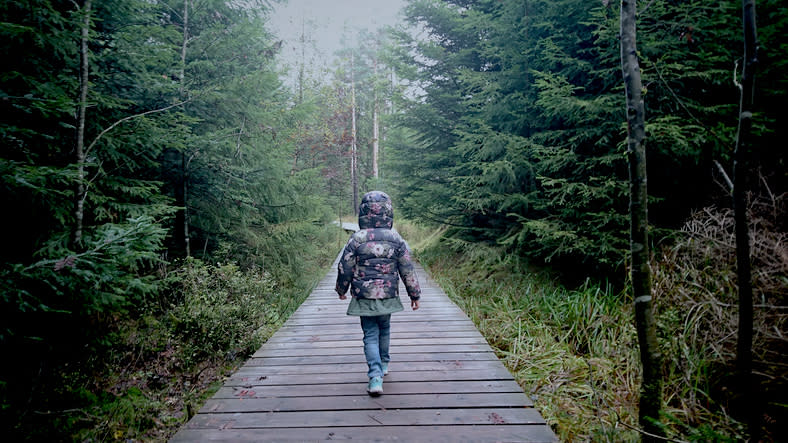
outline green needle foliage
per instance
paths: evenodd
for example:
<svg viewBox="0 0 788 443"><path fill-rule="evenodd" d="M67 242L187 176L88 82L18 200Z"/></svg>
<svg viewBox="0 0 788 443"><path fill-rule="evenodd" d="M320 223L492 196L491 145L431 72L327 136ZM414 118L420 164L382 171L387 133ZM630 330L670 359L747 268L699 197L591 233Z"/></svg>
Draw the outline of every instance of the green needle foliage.
<svg viewBox="0 0 788 443"><path fill-rule="evenodd" d="M0 350L5 357L0 372L0 399L3 429L12 430L11 439L42 439L54 435L96 440L141 438L161 423L154 411L169 410L167 426L178 425L222 370L248 355L297 305L297 294L305 293L333 256L333 237L323 228L330 220L328 182L315 163L291 171L292 155L300 148L298 121L310 119L315 109L293 106L290 93L282 87L274 58L280 44L266 30L267 1L235 2L218 0L94 1L88 13L87 2L54 0L10 1L0 4L0 54L6 62L0 75L0 144L0 201L5 209L8 242L0 254ZM85 107L83 158L77 158L78 109ZM88 63L88 82L81 82L83 59ZM80 104L81 85L87 89L87 100ZM87 22L86 53L80 51Z"/></svg>
<svg viewBox="0 0 788 443"><path fill-rule="evenodd" d="M550 1L461 1L413 0L405 10L406 19L419 26L426 38L417 39L404 30L394 33L396 45L391 62L400 76L419 88L399 106L391 165L396 175L395 185L405 213L452 225L458 237L506 245L512 251L563 270L578 282L591 273L621 279L628 247L627 174L623 143L626 137L618 38L618 6L616 2ZM649 2L639 6L638 38L646 104L649 169L650 218L660 241L665 229L675 229L696 209L728 197L716 161L730 172L730 156L735 134L738 91L731 80L741 50L738 2L685 2ZM759 25L771 62L759 67L758 132L763 147L758 153L769 189L785 189L785 154L778 148L785 125L774 97L784 97L784 42L775 33L786 26L778 1L759 2Z"/></svg>

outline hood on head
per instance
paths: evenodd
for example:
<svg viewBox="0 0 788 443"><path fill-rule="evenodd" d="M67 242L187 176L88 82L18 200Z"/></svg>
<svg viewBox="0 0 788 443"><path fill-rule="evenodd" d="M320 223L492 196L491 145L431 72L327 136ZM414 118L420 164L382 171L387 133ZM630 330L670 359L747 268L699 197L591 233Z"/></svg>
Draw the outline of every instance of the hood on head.
<svg viewBox="0 0 788 443"><path fill-rule="evenodd" d="M363 196L359 208L359 225L360 229L384 228L391 229L393 225L393 208L390 197L386 193L379 191L371 191Z"/></svg>

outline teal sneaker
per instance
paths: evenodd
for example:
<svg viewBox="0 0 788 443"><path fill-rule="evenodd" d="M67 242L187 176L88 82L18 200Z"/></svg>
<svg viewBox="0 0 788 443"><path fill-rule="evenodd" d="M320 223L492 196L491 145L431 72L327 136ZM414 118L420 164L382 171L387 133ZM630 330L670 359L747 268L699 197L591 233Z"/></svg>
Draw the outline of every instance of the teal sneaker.
<svg viewBox="0 0 788 443"><path fill-rule="evenodd" d="M372 396L377 396L383 393L383 381L382 377L372 377L369 382L368 389L367 388L368 393Z"/></svg>
<svg viewBox="0 0 788 443"><path fill-rule="evenodd" d="M383 362L382 364L383 376L388 375L389 371L388 367L389 365L389 363L387 362Z"/></svg>

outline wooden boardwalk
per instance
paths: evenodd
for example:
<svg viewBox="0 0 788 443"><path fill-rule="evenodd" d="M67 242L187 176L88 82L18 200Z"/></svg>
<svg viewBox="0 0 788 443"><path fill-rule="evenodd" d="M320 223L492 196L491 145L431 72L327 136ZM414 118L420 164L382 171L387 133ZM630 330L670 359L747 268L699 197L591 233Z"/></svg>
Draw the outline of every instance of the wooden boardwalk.
<svg viewBox="0 0 788 443"><path fill-rule="evenodd" d="M423 292L420 310L413 312L403 288L400 293L407 310L392 315L392 328L390 373L384 379L384 395L372 398L366 393L367 377L359 318L345 315L348 301L340 301L334 291L336 272L334 267L290 319L224 385L170 441L177 442L218 441L353 440L376 441L501 441L556 442L556 437L468 318L422 270L416 266Z"/></svg>

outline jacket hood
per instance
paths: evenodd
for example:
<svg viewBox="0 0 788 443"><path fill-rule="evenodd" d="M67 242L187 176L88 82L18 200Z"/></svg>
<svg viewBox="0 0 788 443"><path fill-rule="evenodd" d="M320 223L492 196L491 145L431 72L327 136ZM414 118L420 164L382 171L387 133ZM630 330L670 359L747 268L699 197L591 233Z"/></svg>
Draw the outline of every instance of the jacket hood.
<svg viewBox="0 0 788 443"><path fill-rule="evenodd" d="M390 197L386 193L379 191L371 191L363 196L359 208L359 228L363 229L384 228L391 229L393 225L393 208Z"/></svg>

